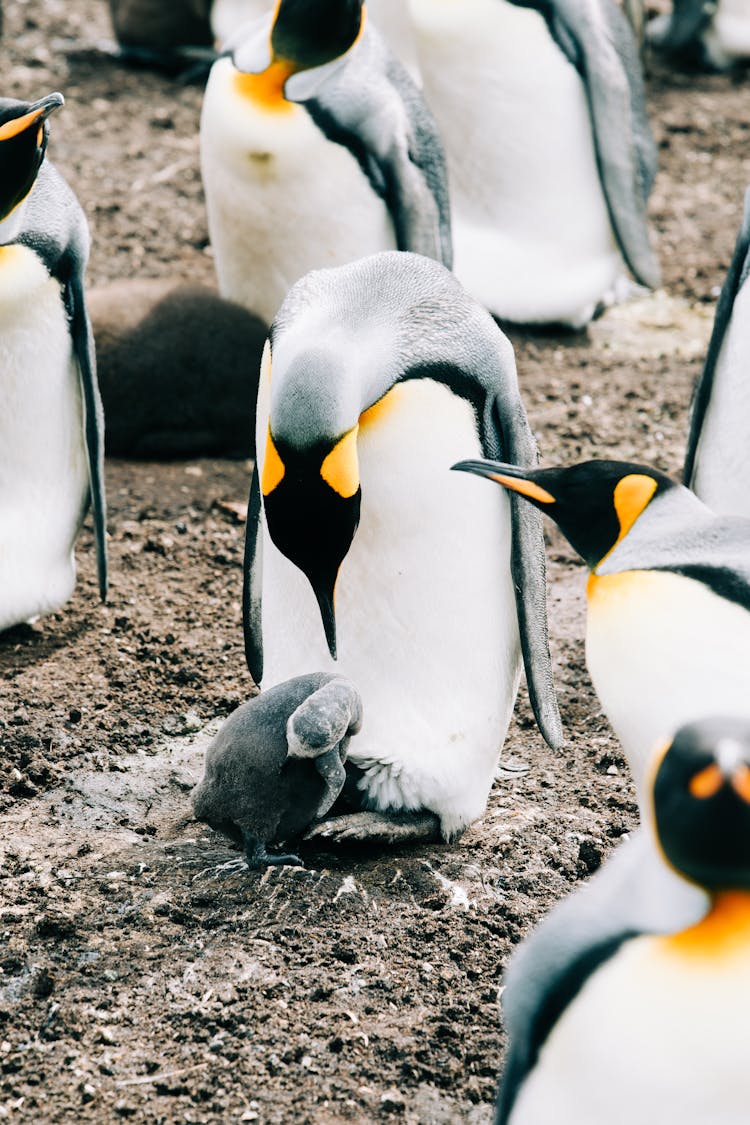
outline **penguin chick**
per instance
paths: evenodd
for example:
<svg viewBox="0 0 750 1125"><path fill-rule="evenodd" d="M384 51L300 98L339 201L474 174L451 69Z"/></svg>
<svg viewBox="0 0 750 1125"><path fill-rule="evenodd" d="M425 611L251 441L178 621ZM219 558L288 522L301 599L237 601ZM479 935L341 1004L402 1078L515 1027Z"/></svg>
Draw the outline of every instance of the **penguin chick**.
<svg viewBox="0 0 750 1125"><path fill-rule="evenodd" d="M707 718L683 727L654 757L648 786L649 824L635 844L625 844L597 875L595 882L557 908L512 958L502 1002L510 1043L500 1091L496 1125L624 1125L665 1120L683 1125L744 1125L750 1091L745 1051L750 1027L750 723L746 720Z"/></svg>
<svg viewBox="0 0 750 1125"><path fill-rule="evenodd" d="M129 66L159 69L170 75L183 75L187 82L202 75L203 82L216 55L210 21L211 0L109 0L110 12L114 31L119 47L116 57Z"/></svg>
<svg viewBox="0 0 750 1125"><path fill-rule="evenodd" d="M297 838L315 819L326 815L342 790L346 778L344 767L349 741L362 727L362 704L356 688L342 677L318 672L289 680L245 703L231 715L207 750L204 777L192 795L195 818L243 842L248 865L252 869L269 864L302 864L298 856L269 854L265 847Z"/></svg>
<svg viewBox="0 0 750 1125"><path fill-rule="evenodd" d="M307 0L281 0L275 11L257 22L213 67L206 91L201 122L201 161L209 225L220 292L270 322L291 286L311 269L340 265L378 251L398 248L421 253L451 265L452 254L445 160L436 124L413 81L366 20L362 0L323 0L312 7Z"/></svg>
<svg viewBox="0 0 750 1125"><path fill-rule="evenodd" d="M92 507L100 594L104 601L107 591L106 521L103 474L103 418L96 376L95 356L84 291L84 273L90 247L86 219L71 189L45 158L49 135L47 117L65 103L61 94L54 93L32 103L0 98L0 530L3 546L0 556L0 630L57 609L71 596L75 583L74 544L90 501Z"/></svg>
<svg viewBox="0 0 750 1125"><path fill-rule="evenodd" d="M748 671L750 664L750 520L715 515L693 493L651 468L626 462L591 461L565 469L524 470L505 464L467 460L453 467L490 478L550 515L591 570L587 588L586 657L591 678L605 712L623 746L641 796L649 749L683 724L711 713L750 718Z"/></svg>
<svg viewBox="0 0 750 1125"><path fill-rule="evenodd" d="M750 517L750 312L750 189L745 196L743 219L731 264L717 306L713 330L703 371L694 393L683 479L702 501L716 512Z"/></svg>
<svg viewBox="0 0 750 1125"><path fill-rule="evenodd" d="M603 303L611 303L629 288L626 269L642 284L653 288L659 281L659 267L648 237L647 204L656 170L656 150L650 133L638 50L624 14L611 0L410 0L424 94L440 128L448 159L456 275L469 292L501 320L522 323L555 322L578 328L585 326Z"/></svg>
<svg viewBox="0 0 750 1125"><path fill-rule="evenodd" d="M650 21L647 27L647 37L657 50L689 66L703 67L710 70L727 70L750 60L750 8L745 0L673 0L672 12L661 14Z"/></svg>
<svg viewBox="0 0 750 1125"><path fill-rule="evenodd" d="M154 280L127 279L91 290L89 305L97 351L99 384L107 420L106 455L151 459L206 456L254 457L253 425L259 369L267 328L259 319L240 306L224 300L205 287Z"/></svg>
<svg viewBox="0 0 750 1125"><path fill-rule="evenodd" d="M358 685L367 714L367 728L352 750L351 764L360 769L358 820L313 829L320 836L385 840L454 838L483 813L515 700L523 658L532 705L543 735L554 748L562 741L547 640L542 520L523 503L500 504L448 471L455 454L468 445L478 453L514 449L513 458L533 465L537 453L519 393L512 347L488 313L466 294L453 275L435 260L394 251L307 275L291 290L272 326L259 382L256 440L257 457L248 509L243 607L247 664L256 683L277 684L309 667L338 668Z"/></svg>

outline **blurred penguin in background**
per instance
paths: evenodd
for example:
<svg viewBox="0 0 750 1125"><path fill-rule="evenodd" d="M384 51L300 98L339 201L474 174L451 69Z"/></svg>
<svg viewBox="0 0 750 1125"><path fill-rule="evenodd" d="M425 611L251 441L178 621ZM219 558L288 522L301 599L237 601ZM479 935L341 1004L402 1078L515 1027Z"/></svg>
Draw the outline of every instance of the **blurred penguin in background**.
<svg viewBox="0 0 750 1125"><path fill-rule="evenodd" d="M694 393L684 474L684 481L704 503L718 513L750 517L750 283L750 190L745 195L743 220L726 280L719 299L705 366Z"/></svg>
<svg viewBox="0 0 750 1125"><path fill-rule="evenodd" d="M647 120L640 61L632 30L614 0L530 0L527 4L498 0L409 0L424 95L440 126L449 162L456 275L465 287L499 319L519 323L554 322L576 328L584 327L600 308L628 293L627 270L642 285L653 287L659 283L659 268L650 242L646 209L656 169L656 152Z"/></svg>
<svg viewBox="0 0 750 1125"><path fill-rule="evenodd" d="M648 25L647 32L649 40L658 50L686 64L716 70L726 70L750 62L750 4L745 0L673 0L672 13L657 16Z"/></svg>
<svg viewBox="0 0 750 1125"><path fill-rule="evenodd" d="M374 28L365 23L363 0L324 0L313 6L303 0L281 0L273 14L258 21L238 46L214 64L205 95L201 127L201 158L209 224L220 292L270 322L290 287L310 269L337 266L384 249L412 250L451 265L452 255L446 166L437 127L413 82Z"/></svg>

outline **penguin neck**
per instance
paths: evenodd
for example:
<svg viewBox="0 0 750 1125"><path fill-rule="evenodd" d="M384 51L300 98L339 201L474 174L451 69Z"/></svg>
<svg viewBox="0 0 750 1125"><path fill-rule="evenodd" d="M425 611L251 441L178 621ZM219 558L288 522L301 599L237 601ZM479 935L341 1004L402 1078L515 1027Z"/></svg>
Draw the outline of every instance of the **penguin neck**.
<svg viewBox="0 0 750 1125"><path fill-rule="evenodd" d="M699 957L714 957L718 954L730 954L736 950L746 950L750 941L750 891L734 889L712 893L710 907L707 913L698 923L683 931L663 939L672 951L686 956Z"/></svg>
<svg viewBox="0 0 750 1125"><path fill-rule="evenodd" d="M0 223L0 248L4 247L16 240L23 226L23 221L28 202L28 194Z"/></svg>
<svg viewBox="0 0 750 1125"><path fill-rule="evenodd" d="M235 88L241 96L268 110L279 112L288 112L294 109L294 103L286 99L284 91L286 81L297 72L297 66L289 60L275 58L265 70L257 74L237 71L234 77Z"/></svg>

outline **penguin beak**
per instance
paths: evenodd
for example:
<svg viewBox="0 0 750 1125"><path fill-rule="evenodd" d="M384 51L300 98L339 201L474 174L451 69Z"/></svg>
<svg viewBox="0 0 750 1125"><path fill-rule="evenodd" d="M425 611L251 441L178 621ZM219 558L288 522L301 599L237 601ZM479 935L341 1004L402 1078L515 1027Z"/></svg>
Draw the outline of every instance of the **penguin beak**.
<svg viewBox="0 0 750 1125"><path fill-rule="evenodd" d="M320 584L313 586L314 592L318 603L327 643L331 657L335 660L337 659L337 644L335 610L335 581L331 590Z"/></svg>
<svg viewBox="0 0 750 1125"><path fill-rule="evenodd" d="M61 93L55 92L30 105L25 113L4 123L0 128L0 141L10 140L34 125L41 125L51 113L64 105L64 99Z"/></svg>
<svg viewBox="0 0 750 1125"><path fill-rule="evenodd" d="M556 499L550 492L535 481L536 473L510 464L491 461L475 460L466 460L453 465L451 469L470 473L487 478L524 497L537 505L549 506L556 503Z"/></svg>

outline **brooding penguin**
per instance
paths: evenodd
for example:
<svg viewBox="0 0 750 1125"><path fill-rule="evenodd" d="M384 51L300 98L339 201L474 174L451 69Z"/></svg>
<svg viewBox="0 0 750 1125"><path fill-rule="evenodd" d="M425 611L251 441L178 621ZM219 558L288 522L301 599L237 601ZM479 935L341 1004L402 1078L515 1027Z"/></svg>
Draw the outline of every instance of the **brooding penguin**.
<svg viewBox="0 0 750 1125"><path fill-rule="evenodd" d="M591 461L565 469L525 470L512 465L467 460L453 467L490 478L550 515L589 567L586 657L591 678L605 712L623 746L641 795L649 750L683 724L713 713L750 719L750 520L715 515L689 491L655 470L635 464L611 461Z"/></svg>
<svg viewBox="0 0 750 1125"><path fill-rule="evenodd" d="M313 6L305 0L281 0L272 14L260 20L239 46L213 66L205 97L201 127L202 167L210 230L220 291L270 322L291 285L312 268L339 265L382 249L411 249L451 264L450 224L444 158L434 122L415 86L374 29L365 25L363 0L324 0Z"/></svg>
<svg viewBox="0 0 750 1125"><path fill-rule="evenodd" d="M350 740L362 727L362 704L356 688L342 677L318 673L299 677L265 692L239 707L227 720L207 750L204 777L192 794L194 816L243 843L248 866L253 869L270 864L302 864L299 856L268 853L265 845L287 842L299 837L315 818L325 816L343 789L346 778L344 765Z"/></svg>
<svg viewBox="0 0 750 1125"><path fill-rule="evenodd" d="M673 0L672 13L657 16L649 24L647 30L649 40L661 51L689 63L701 65L710 69L725 70L750 59L750 7L746 0Z"/></svg>
<svg viewBox="0 0 750 1125"><path fill-rule="evenodd" d="M519 638L532 701L542 733L554 748L562 742L547 644L543 542L540 524L525 505L497 503L497 497L465 486L448 471L452 457L467 443L477 450L503 449L530 465L536 450L519 395L512 347L486 312L466 295L450 272L432 260L404 253L383 253L334 270L312 272L293 287L272 326L259 383L256 437L257 463L251 490L246 538L245 635L248 665L255 682L274 685L313 665L340 670L358 684L367 716L367 727L349 754L366 812L316 830L315 834L380 839L454 837L483 812L516 694L520 670Z"/></svg>
<svg viewBox="0 0 750 1125"><path fill-rule="evenodd" d="M695 391L692 407L683 481L715 512L750 517L750 286L747 281L750 270L750 190L745 197L743 220L730 267L717 307L713 331L703 372Z"/></svg>
<svg viewBox="0 0 750 1125"><path fill-rule="evenodd" d="M656 169L656 152L648 125L639 57L630 27L614 0L531 0L526 4L495 0L410 0L424 95L439 124L448 157L456 275L468 291L500 319L517 322L558 322L579 328L622 291L626 268L644 285L657 286L660 271L649 241L646 207Z"/></svg>
<svg viewBox="0 0 750 1125"><path fill-rule="evenodd" d="M683 727L657 755L648 784L650 822L637 841L623 845L589 885L558 908L516 953L507 974L503 1006L510 1044L500 1092L496 1125L616 1125L662 1121L684 1125L742 1125L746 1121L750 1082L745 1058L750 1022L750 722L712 718Z"/></svg>
<svg viewBox="0 0 750 1125"><path fill-rule="evenodd" d="M96 378L94 349L86 308L83 279L89 243L86 221L77 200L58 172L44 159L48 140L47 116L64 104L62 96L55 92L33 103L0 98L0 537L0 630L60 607L72 594L75 582L74 544L90 500L96 537L99 586L103 600L107 590L105 507L103 476L103 422Z"/></svg>

